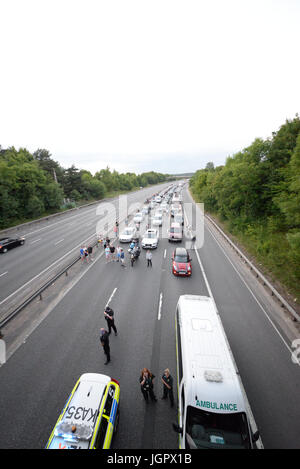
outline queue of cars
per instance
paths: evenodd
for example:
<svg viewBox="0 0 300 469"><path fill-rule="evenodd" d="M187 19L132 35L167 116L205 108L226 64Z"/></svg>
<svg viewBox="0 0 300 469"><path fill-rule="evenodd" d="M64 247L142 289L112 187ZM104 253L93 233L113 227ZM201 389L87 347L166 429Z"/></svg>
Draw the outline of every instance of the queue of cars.
<svg viewBox="0 0 300 469"><path fill-rule="evenodd" d="M259 437L259 432L252 433L250 418L242 389L224 330L212 298L194 295L181 295L178 301L175 316L177 374L178 404L178 424L173 424L173 429L178 433L180 449L245 449L253 448ZM46 447L50 449L110 449L113 436L118 426L120 402L120 384L109 376L93 373L86 373L80 377L69 397L49 439ZM182 246L175 248L172 255L172 273L176 276L192 276L192 260L188 251ZM175 214L169 230L169 241L181 241L183 232L183 213L178 210ZM159 242L159 230L154 228L148 228L142 238L142 247L146 249L156 249ZM123 242L130 242L137 234L135 228L127 227L118 239ZM144 210L141 217L134 216L135 223L149 213ZM162 217L163 211L158 209L153 218ZM202 348L199 353L199 342Z"/></svg>
<svg viewBox="0 0 300 469"><path fill-rule="evenodd" d="M151 214L151 227L146 230L142 237L141 246L145 249L157 249L159 241L159 233L158 229L163 225L163 215L170 213L169 221L170 226L167 232L169 242L181 243L183 239L183 235L184 217L182 207L181 188L176 186L171 186L166 190L158 194L154 194L151 199L147 199L141 213L139 210L134 216L133 221L139 225L144 219L144 216ZM174 249L172 256L172 274L178 277L183 276L188 277L192 275L192 268L190 255L184 247ZM125 243L124 231L120 236L120 241ZM126 241L129 242L133 239L128 235ZM129 232L127 227L125 233ZM170 211L169 211L169 204L171 204Z"/></svg>

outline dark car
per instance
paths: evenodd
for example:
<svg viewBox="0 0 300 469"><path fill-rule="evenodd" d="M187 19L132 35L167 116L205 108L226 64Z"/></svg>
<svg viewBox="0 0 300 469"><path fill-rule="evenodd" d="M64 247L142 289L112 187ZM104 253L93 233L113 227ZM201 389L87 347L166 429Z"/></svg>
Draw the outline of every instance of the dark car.
<svg viewBox="0 0 300 469"><path fill-rule="evenodd" d="M172 260L172 273L177 276L191 276L192 272L191 259L188 252L185 248L179 247L181 248L176 248L173 253Z"/></svg>
<svg viewBox="0 0 300 469"><path fill-rule="evenodd" d="M6 238L0 239L0 253L4 253L8 250L23 244L25 243L25 238L17 237L19 238Z"/></svg>

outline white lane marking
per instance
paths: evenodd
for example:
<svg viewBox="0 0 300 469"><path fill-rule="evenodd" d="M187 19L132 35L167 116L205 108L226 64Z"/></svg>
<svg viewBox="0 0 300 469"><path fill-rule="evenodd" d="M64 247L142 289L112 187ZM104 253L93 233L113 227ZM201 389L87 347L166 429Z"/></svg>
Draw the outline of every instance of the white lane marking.
<svg viewBox="0 0 300 469"><path fill-rule="evenodd" d="M108 301L109 302L107 302L105 307L107 307L111 301L117 290L117 286L113 291Z"/></svg>
<svg viewBox="0 0 300 469"><path fill-rule="evenodd" d="M160 320L161 319L161 315L162 303L163 293L160 293L159 307L158 310L158 318L156 319Z"/></svg>
<svg viewBox="0 0 300 469"><path fill-rule="evenodd" d="M167 250L165 248L164 255L164 260L166 257Z"/></svg>
<svg viewBox="0 0 300 469"><path fill-rule="evenodd" d="M41 238L37 239L36 239L30 242L29 244L33 244L41 240Z"/></svg>
<svg viewBox="0 0 300 469"><path fill-rule="evenodd" d="M92 211L94 210L92 210L87 211L87 212L75 215L66 219L62 220L59 221L46 226L28 233L27 234L23 236L28 236L46 229L48 229L52 228L52 227L62 223L68 223L68 219L72 219L77 218L81 216L82 217Z"/></svg>
<svg viewBox="0 0 300 469"><path fill-rule="evenodd" d="M219 247L222 251L224 255L230 263L237 274L252 296L256 302L263 312L266 317L273 327L292 356L293 352L289 346L276 326L264 308L256 297L252 290L251 289L243 278L226 253L224 249L219 243L217 239L212 232L210 228L206 225L207 228L211 235L215 240ZM296 363L300 366L300 362Z"/></svg>
<svg viewBox="0 0 300 469"><path fill-rule="evenodd" d="M72 249L65 254L63 256L59 258L46 268L38 274L28 281L7 297L0 302L0 306L2 304L29 284L48 270L50 269L58 263L63 260L63 259L74 251L78 249L85 244L91 239L93 239L96 235L96 233L94 233ZM111 226L110 230L113 227Z"/></svg>
<svg viewBox="0 0 300 469"><path fill-rule="evenodd" d="M196 254L200 268L210 297L212 299L219 317L219 321L224 333L225 338L232 360L234 364L244 397L249 417L250 425L254 434L257 429L257 425L248 400L247 395L245 390L240 376L238 370L236 363L229 344L218 309L208 281L207 277L205 273L204 268L199 255L197 249L195 249ZM264 447L260 436L256 443L257 447L261 449L265 448Z"/></svg>
<svg viewBox="0 0 300 469"><path fill-rule="evenodd" d="M94 233L81 243L66 253L66 254L59 258L46 268L38 274L28 281L7 297L0 302L0 306L2 304L29 284L44 273L50 269L54 266L59 262L60 262L67 256L75 250L79 249L84 243L85 243L90 239L95 237Z"/></svg>
<svg viewBox="0 0 300 469"><path fill-rule="evenodd" d="M1 274L0 273L0 277L8 273L8 271L5 272Z"/></svg>
<svg viewBox="0 0 300 469"><path fill-rule="evenodd" d="M62 242L63 240L64 242L64 238L58 241L59 242L54 243L55 246Z"/></svg>
<svg viewBox="0 0 300 469"><path fill-rule="evenodd" d="M22 344L26 342L27 339L30 335L47 316L62 300L81 280L86 273L101 259L105 252L101 252L94 262L90 264L87 268L82 271L82 273L73 280L66 290L62 290L43 312L39 317L33 324L29 331L28 330L24 338L22 343L15 342L15 345L11 346L6 356L6 361L11 357Z"/></svg>

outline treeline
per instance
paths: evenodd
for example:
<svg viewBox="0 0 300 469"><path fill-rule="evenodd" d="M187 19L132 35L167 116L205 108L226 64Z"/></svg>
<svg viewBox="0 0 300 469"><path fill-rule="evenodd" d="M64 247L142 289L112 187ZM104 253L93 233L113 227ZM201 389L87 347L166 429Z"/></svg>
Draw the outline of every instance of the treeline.
<svg viewBox="0 0 300 469"><path fill-rule="evenodd" d="M191 190L197 200L205 203L205 210L216 214L225 224L229 230L241 240L250 251L296 294L300 294L300 142L300 120L298 115L292 120L287 120L277 132L273 132L271 137L265 140L258 138L248 147L228 158L224 166L214 167L213 163L208 163L205 169L197 171L190 181Z"/></svg>
<svg viewBox="0 0 300 469"><path fill-rule="evenodd" d="M17 150L13 147L6 150L0 149L0 227L5 228L19 220L33 219L47 213L52 213L64 207L64 203L68 200L77 202L81 200L99 200L114 192L129 191L133 189L166 181L166 175L154 172L149 172L138 175L131 173L120 174L116 171L112 171L108 168L100 170L93 176L89 171L80 170L73 165L69 168L65 169L57 162L53 160L50 153L44 149L39 149L32 154L23 148Z"/></svg>

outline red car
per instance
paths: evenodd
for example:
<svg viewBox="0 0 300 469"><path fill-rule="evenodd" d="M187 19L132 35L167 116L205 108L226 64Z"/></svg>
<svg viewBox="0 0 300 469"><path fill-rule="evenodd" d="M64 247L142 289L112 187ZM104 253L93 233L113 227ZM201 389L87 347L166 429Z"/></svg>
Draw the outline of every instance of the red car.
<svg viewBox="0 0 300 469"><path fill-rule="evenodd" d="M191 259L188 252L185 248L180 247L175 249L172 256L172 273L177 276L191 276L192 272Z"/></svg>

